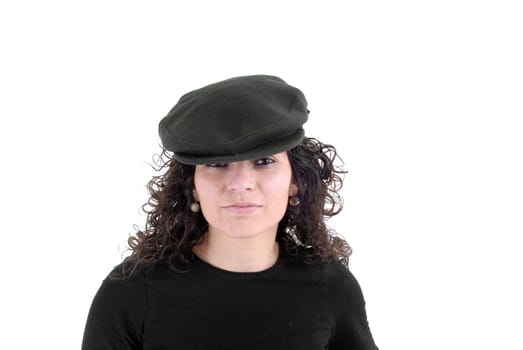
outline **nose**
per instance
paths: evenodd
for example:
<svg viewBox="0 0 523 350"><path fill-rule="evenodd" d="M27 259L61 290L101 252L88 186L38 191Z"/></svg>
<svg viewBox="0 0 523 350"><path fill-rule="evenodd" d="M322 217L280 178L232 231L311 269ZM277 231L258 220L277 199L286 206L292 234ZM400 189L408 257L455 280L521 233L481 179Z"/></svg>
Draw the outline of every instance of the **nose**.
<svg viewBox="0 0 523 350"><path fill-rule="evenodd" d="M256 180L254 172L254 169L250 166L250 162L246 161L241 161L237 162L229 163L229 168L227 182L227 189L232 192L240 192L254 190L256 186Z"/></svg>

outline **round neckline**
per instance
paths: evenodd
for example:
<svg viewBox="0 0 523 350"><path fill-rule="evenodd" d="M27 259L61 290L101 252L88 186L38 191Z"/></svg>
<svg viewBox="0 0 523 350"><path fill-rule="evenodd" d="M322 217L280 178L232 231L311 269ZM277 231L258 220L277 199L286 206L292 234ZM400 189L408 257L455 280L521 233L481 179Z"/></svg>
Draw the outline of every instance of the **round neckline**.
<svg viewBox="0 0 523 350"><path fill-rule="evenodd" d="M211 273L217 275L224 277L241 278L253 278L262 277L273 273L280 269L283 264L286 260L286 255L284 251L280 248L280 253L275 263L271 266L263 270L250 272L239 272L226 270L211 264L202 259L197 255L193 253L193 261L200 266L206 271Z"/></svg>

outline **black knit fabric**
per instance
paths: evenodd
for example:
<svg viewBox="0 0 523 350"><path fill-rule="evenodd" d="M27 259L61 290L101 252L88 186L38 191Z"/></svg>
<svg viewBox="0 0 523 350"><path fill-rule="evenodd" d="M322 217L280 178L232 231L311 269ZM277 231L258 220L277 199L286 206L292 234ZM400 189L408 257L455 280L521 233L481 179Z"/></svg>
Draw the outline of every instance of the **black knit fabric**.
<svg viewBox="0 0 523 350"><path fill-rule="evenodd" d="M251 273L238 273L221 270L206 263L196 257L184 274L169 270L167 266L159 265L129 280L112 280L108 278L103 282L92 303L87 322L82 346L82 350L129 350L133 349L160 350L262 349L267 350L318 350L322 349L367 350L376 349L367 321L364 300L359 284L349 270L337 262L313 265L293 260L282 255L276 264L268 270Z"/></svg>

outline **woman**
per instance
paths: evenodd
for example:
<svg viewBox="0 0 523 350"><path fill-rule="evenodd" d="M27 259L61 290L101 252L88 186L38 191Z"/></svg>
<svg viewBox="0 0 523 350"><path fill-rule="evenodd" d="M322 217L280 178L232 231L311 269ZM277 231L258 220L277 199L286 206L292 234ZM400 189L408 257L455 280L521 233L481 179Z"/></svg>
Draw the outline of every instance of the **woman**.
<svg viewBox="0 0 523 350"><path fill-rule="evenodd" d="M258 75L228 79L185 94L159 124L159 133L164 148L158 164L165 172L149 182L150 201L143 207L148 216L145 228L129 239L130 255L110 273L95 296L88 318L83 341L83 349L311 349L376 349L366 318L364 299L359 285L348 269L349 245L326 228L325 219L341 211L341 201L337 192L341 186L340 169L333 164L337 157L335 148L304 136L303 125L308 117L307 103L303 93L277 77Z"/></svg>

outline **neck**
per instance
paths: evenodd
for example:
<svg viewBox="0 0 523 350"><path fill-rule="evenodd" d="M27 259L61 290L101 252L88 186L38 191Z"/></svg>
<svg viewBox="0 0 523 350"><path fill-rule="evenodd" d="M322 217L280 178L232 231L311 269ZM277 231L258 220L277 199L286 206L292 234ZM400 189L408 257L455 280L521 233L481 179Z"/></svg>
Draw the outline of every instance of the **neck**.
<svg viewBox="0 0 523 350"><path fill-rule="evenodd" d="M279 246L274 237L269 238L265 237L235 238L226 237L208 232L204 238L203 242L193 248L193 252L201 259L209 264L224 270L234 272L257 272L265 270L273 266L279 258Z"/></svg>

